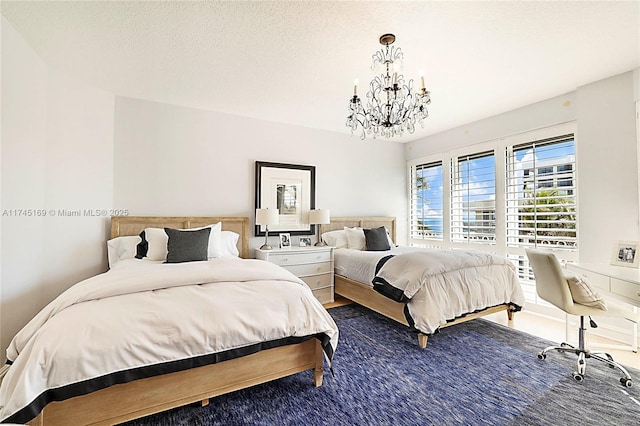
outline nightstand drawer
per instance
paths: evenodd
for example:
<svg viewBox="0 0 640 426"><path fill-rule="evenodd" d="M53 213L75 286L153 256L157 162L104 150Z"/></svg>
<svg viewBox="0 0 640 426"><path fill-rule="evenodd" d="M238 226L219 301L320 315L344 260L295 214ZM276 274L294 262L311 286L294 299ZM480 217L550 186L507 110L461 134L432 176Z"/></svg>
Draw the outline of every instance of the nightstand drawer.
<svg viewBox="0 0 640 426"><path fill-rule="evenodd" d="M328 273L327 274L306 276L307 277L301 277L304 282L313 290L331 286L333 285L333 279L332 274Z"/></svg>
<svg viewBox="0 0 640 426"><path fill-rule="evenodd" d="M640 306L640 286L636 284L626 281L614 278L611 278L611 292L617 295L621 296L626 299L630 299L629 302L637 306Z"/></svg>
<svg viewBox="0 0 640 426"><path fill-rule="evenodd" d="M330 303L334 301L334 293L332 285L331 287L327 287L319 289L313 290L312 291L315 297L323 304L325 304Z"/></svg>
<svg viewBox="0 0 640 426"><path fill-rule="evenodd" d="M310 275L331 273L332 269L332 262L328 261L328 262L308 264L290 265L281 265L286 269L290 271L295 275L299 277L302 277Z"/></svg>
<svg viewBox="0 0 640 426"><path fill-rule="evenodd" d="M323 262L330 262L332 253L329 251L314 252L304 253L298 252L286 253L281 251L281 252L271 254L269 257L269 261L282 266L305 264Z"/></svg>

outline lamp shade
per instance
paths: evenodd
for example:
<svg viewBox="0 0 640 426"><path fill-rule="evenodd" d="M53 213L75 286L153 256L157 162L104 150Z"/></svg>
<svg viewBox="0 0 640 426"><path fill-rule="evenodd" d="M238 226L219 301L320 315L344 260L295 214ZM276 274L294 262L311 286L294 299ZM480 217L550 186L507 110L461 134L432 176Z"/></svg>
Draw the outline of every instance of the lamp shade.
<svg viewBox="0 0 640 426"><path fill-rule="evenodd" d="M256 225L275 225L279 223L279 209L256 209L256 219L255 221Z"/></svg>
<svg viewBox="0 0 640 426"><path fill-rule="evenodd" d="M330 211L327 209L318 209L309 211L309 224L330 224Z"/></svg>

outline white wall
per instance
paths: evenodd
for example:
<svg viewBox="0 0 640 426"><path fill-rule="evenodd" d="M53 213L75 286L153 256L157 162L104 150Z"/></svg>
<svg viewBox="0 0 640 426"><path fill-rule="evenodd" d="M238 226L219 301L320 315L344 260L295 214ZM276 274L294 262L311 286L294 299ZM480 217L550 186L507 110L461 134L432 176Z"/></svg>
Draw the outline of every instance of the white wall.
<svg viewBox="0 0 640 426"><path fill-rule="evenodd" d="M14 333L40 309L73 283L106 269L106 219L93 217L60 217L57 209L109 209L112 205L113 189L112 155L114 96L102 91L76 84L46 65L26 43L10 24L2 16L2 61L1 198L2 222L0 297L0 347L5 349ZM47 212L46 216L27 216L17 210L35 209Z"/></svg>
<svg viewBox="0 0 640 426"><path fill-rule="evenodd" d="M445 152L480 143L557 124L573 121L576 117L576 94L572 92L561 96L556 97L479 121L474 122L405 144L405 152L407 160L414 159L436 153Z"/></svg>
<svg viewBox="0 0 640 426"><path fill-rule="evenodd" d="M634 102L638 97L638 69L580 87L574 92L456 128L409 143L405 147L407 160L413 159L547 126L575 120L577 124L577 154L579 187L579 260L585 262L609 262L614 242L619 239L640 240L638 185L638 174L635 108Z"/></svg>
<svg viewBox="0 0 640 426"><path fill-rule="evenodd" d="M580 261L609 262L615 240L638 240L640 236L639 222L638 175L635 108L633 86L633 73L629 72L578 88L577 94L578 152L579 209Z"/></svg>
<svg viewBox="0 0 640 426"><path fill-rule="evenodd" d="M114 163L114 205L135 215L237 215L250 217L253 226L255 202L255 160L316 166L316 208L328 208L333 216L366 215L391 215L399 218L398 235L406 242L406 199L404 148L401 144L387 141L361 141L359 137L269 122L203 110L119 97L116 101ZM262 238L252 238L251 247L262 245Z"/></svg>

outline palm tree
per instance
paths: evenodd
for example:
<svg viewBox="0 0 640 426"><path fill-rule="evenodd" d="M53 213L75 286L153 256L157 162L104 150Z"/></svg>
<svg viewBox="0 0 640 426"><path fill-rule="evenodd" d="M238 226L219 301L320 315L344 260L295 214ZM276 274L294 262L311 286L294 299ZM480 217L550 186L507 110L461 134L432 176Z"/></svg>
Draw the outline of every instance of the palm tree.
<svg viewBox="0 0 640 426"><path fill-rule="evenodd" d="M416 192L429 189L429 183L425 177L416 173L415 177L415 188ZM428 225L424 223L424 219L418 219L417 224L419 231L429 231L430 229ZM418 196L422 201L423 205L429 205L429 200L422 197L418 195Z"/></svg>
<svg viewBox="0 0 640 426"><path fill-rule="evenodd" d="M576 239L576 218L575 205L570 197L564 197L557 188L548 189L546 188L525 192L525 200L520 209L520 235L530 235L535 237L536 243L543 243L544 240L556 242L564 237L572 239Z"/></svg>

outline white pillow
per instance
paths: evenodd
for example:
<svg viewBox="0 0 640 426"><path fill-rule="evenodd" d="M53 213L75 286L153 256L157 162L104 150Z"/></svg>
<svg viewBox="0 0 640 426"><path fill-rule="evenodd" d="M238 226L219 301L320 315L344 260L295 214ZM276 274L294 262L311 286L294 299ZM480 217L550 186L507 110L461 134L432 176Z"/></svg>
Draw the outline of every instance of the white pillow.
<svg viewBox="0 0 640 426"><path fill-rule="evenodd" d="M220 257L230 257L228 256L239 257L239 252L237 248L237 243L239 238L239 234L231 231L221 231L220 246Z"/></svg>
<svg viewBox="0 0 640 426"><path fill-rule="evenodd" d="M579 277L572 274L573 275L565 275L572 297L575 303L588 306L605 311L608 310L605 302L593 287Z"/></svg>
<svg viewBox="0 0 640 426"><path fill-rule="evenodd" d="M144 259L149 260L166 260L167 254L168 253L167 249L168 237L163 228L145 228L145 238L148 243L148 248L147 253Z"/></svg>
<svg viewBox="0 0 640 426"><path fill-rule="evenodd" d="M332 246L338 248L348 248L348 242L346 234L346 231L342 230L336 230L332 231L326 232L321 235L321 240L325 242L328 246Z"/></svg>
<svg viewBox="0 0 640 426"><path fill-rule="evenodd" d="M211 229L209 238L208 249L208 258L212 258L221 257L221 251L222 253L221 244L221 222L216 223L202 227L196 228L184 229L183 231L189 232L190 231L195 231L207 228Z"/></svg>
<svg viewBox="0 0 640 426"><path fill-rule="evenodd" d="M124 236L111 239L107 241L109 268L113 268L119 260L134 258L136 254L136 246L141 242L141 238L138 236Z"/></svg>
<svg viewBox="0 0 640 426"><path fill-rule="evenodd" d="M366 241L363 229L356 227L352 228L344 227L344 231L345 231L348 243L348 248L356 250L366 250Z"/></svg>
<svg viewBox="0 0 640 426"><path fill-rule="evenodd" d="M387 237L389 244L391 248L396 247L395 243L394 243L392 238L391 238L389 230L385 227L386 233L387 233Z"/></svg>

